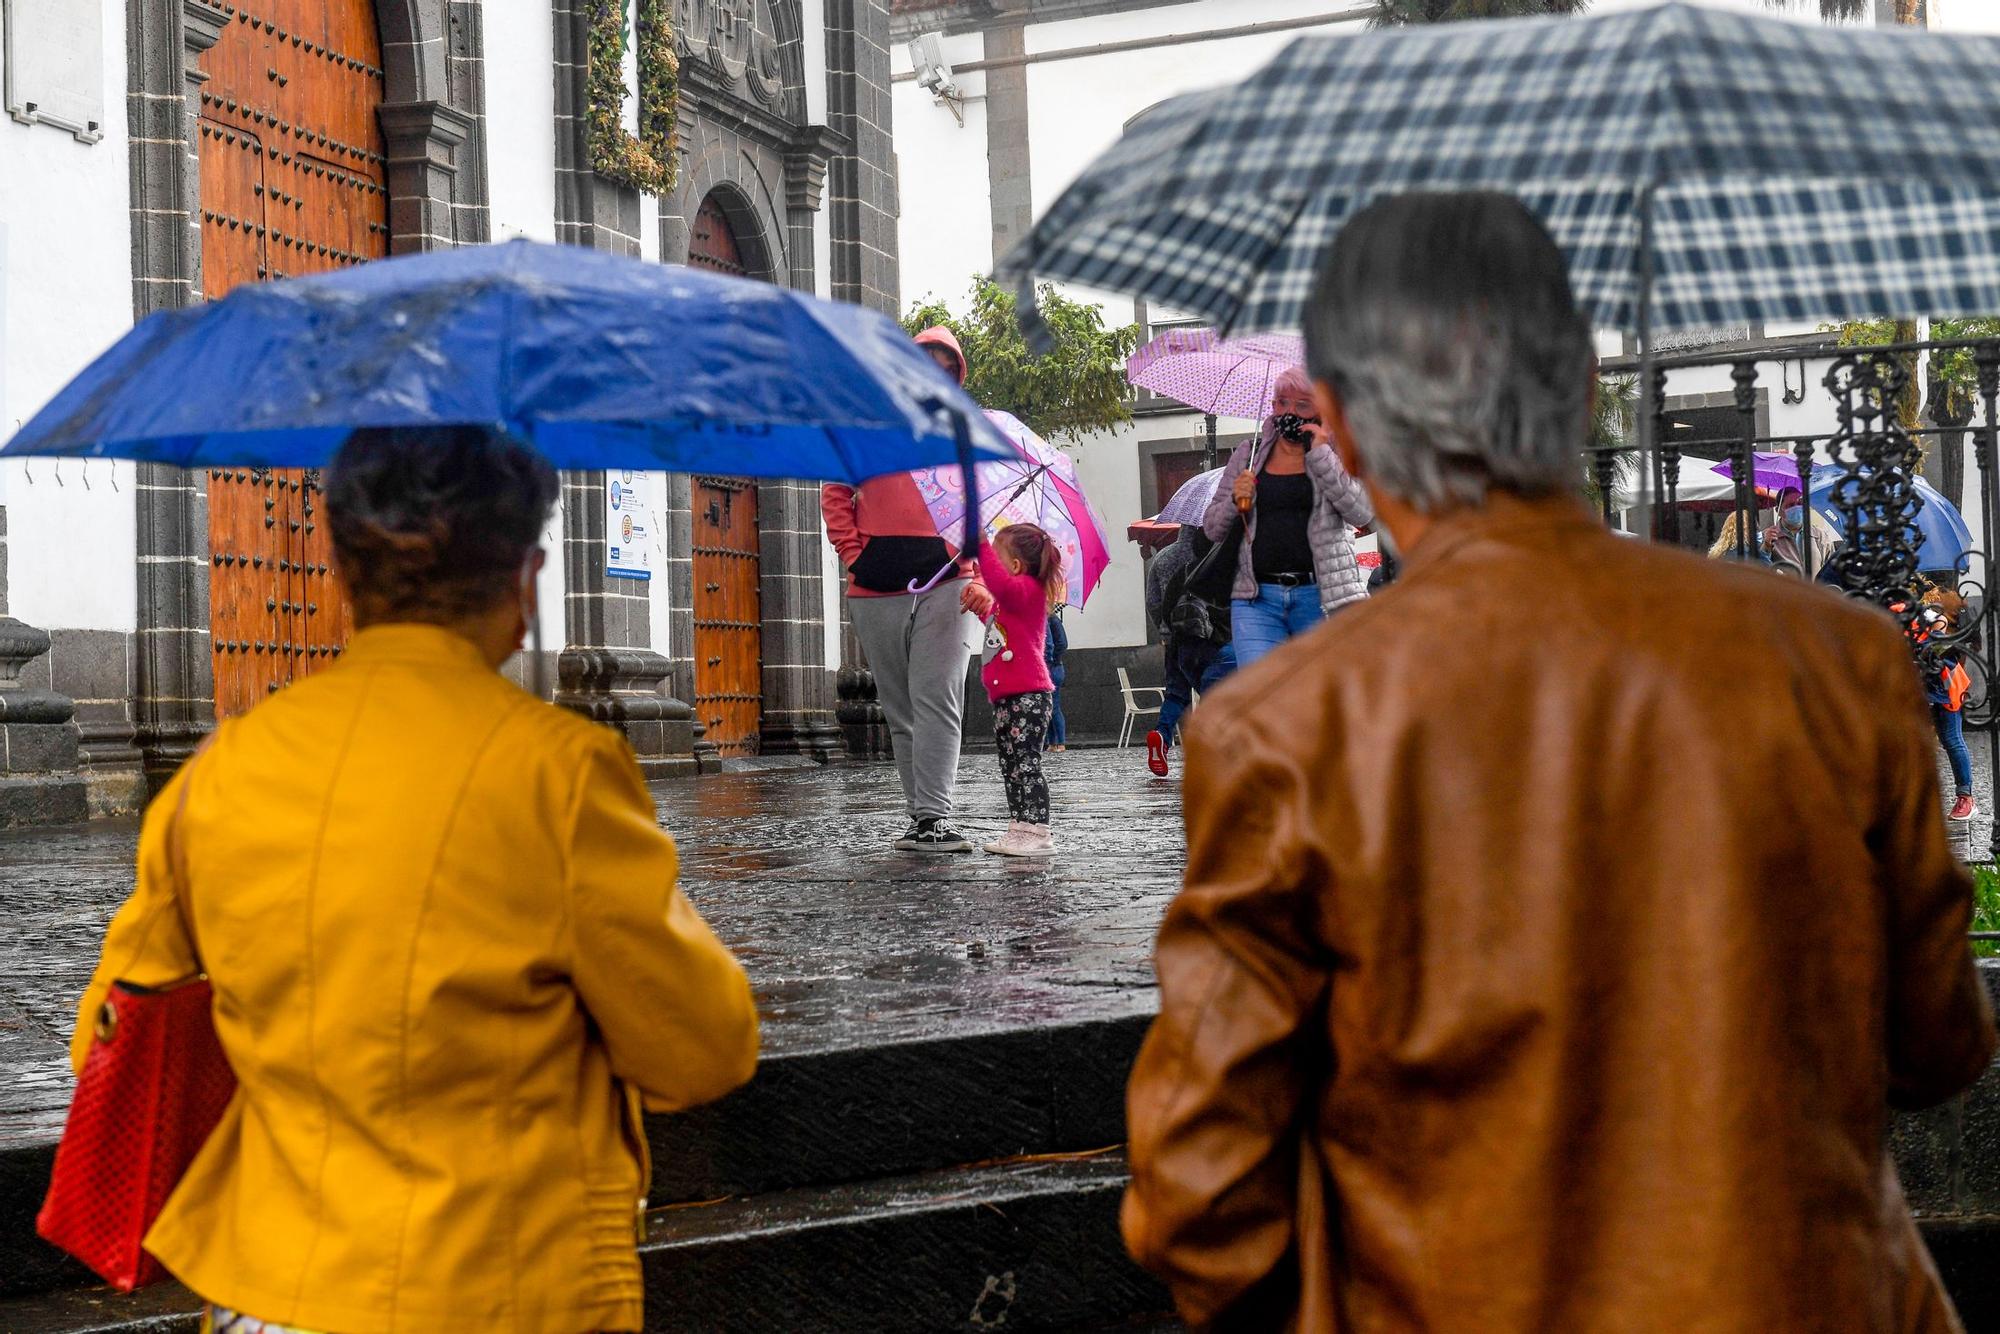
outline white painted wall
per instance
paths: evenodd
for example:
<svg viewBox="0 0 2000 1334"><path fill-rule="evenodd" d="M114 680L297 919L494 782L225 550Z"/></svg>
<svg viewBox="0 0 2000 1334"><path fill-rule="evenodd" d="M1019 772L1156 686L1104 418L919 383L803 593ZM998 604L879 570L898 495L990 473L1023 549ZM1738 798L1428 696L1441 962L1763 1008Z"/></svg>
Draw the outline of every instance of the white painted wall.
<svg viewBox="0 0 2000 1334"><path fill-rule="evenodd" d="M130 265L129 150L125 111L125 6L112 0L77 0L102 8L103 138L93 146L79 143L66 131L0 119L0 318L0 437L10 436L73 376L131 327L133 302ZM0 465L9 530L9 596L11 615L43 628L130 630L136 627L134 470L126 464L17 461Z"/></svg>
<svg viewBox="0 0 2000 1334"><path fill-rule="evenodd" d="M973 277L992 268L991 205L987 163L986 75L975 72L955 77L966 98L962 128L949 109L914 81L891 84L895 142L900 174L899 264L904 308L931 297L943 298L956 309L964 309ZM946 59L957 66L983 57L983 39L976 34L945 39ZM892 69L900 74L911 69L906 43L892 50Z"/></svg>
<svg viewBox="0 0 2000 1334"><path fill-rule="evenodd" d="M900 239L903 306L937 295L962 311L973 274L988 272L993 264L985 121L985 74L973 71L956 79L968 95L964 129L915 82L894 84L895 139L902 174ZM1093 158L1120 138L1129 119L1169 96L1247 76L1301 34L1286 32L1032 65L1027 72L1034 205L1039 214ZM1152 418L1071 445L1082 483L1106 522L1112 562L1088 607L1068 613L1071 642L1077 648L1122 647L1146 643L1142 552L1124 538L1127 525L1142 517L1139 440L1187 436L1199 430L1200 418ZM1029 26L1025 43L1030 53L1328 13L1347 7L1339 0L1200 0L1155 10ZM1103 305L1107 322L1121 325L1133 319L1133 302L1115 294L1070 288L1071 295ZM983 38L971 35L946 39L945 56L956 65L983 58ZM897 72L911 68L906 47L892 53Z"/></svg>
<svg viewBox="0 0 2000 1334"><path fill-rule="evenodd" d="M484 13L488 173L493 236L498 241L520 236L553 241L555 232L553 21L547 5L517 3L486 6Z"/></svg>

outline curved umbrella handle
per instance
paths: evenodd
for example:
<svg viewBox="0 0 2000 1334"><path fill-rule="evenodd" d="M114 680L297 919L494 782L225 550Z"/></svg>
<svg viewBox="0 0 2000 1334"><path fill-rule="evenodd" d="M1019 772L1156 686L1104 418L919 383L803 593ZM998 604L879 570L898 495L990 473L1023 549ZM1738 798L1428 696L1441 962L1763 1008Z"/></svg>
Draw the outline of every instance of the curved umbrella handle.
<svg viewBox="0 0 2000 1334"><path fill-rule="evenodd" d="M965 522L964 541L960 549L960 559L976 558L981 540L981 529L976 461L973 452L969 419L961 412L954 411L954 431L958 460L965 486ZM921 585L913 580L906 587L910 594L923 594L935 588L957 569L958 561L948 561L935 575Z"/></svg>
<svg viewBox="0 0 2000 1334"><path fill-rule="evenodd" d="M924 594L935 588L958 569L958 562L954 560L948 562L926 581L921 584L912 579L906 586L907 592L914 594Z"/></svg>

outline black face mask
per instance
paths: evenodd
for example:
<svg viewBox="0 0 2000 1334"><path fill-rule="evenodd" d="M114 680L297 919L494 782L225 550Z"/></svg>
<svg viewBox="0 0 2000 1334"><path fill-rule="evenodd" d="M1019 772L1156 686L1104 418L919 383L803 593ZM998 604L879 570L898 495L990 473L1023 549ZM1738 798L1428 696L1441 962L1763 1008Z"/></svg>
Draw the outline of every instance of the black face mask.
<svg viewBox="0 0 2000 1334"><path fill-rule="evenodd" d="M1305 418L1295 414L1286 413L1275 415L1274 422L1278 434L1290 442L1303 445L1310 442L1311 436L1305 428L1307 424L1318 424L1318 418Z"/></svg>

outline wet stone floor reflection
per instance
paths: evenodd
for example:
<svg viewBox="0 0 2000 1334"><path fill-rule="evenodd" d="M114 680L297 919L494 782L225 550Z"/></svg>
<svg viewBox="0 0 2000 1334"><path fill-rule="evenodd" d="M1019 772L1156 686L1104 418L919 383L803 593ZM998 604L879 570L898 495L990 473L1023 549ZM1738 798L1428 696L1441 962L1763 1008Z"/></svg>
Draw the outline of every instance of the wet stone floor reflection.
<svg viewBox="0 0 2000 1334"><path fill-rule="evenodd" d="M916 856L888 847L904 823L895 771L886 765L770 768L654 785L662 822L682 842L684 887L699 908L743 960L756 987L769 1053L829 1049L985 1028L1124 1016L1153 1008L1150 941L1184 864L1178 783L1150 780L1139 748L1051 755L1049 768L1059 855L1044 864L985 856ZM104 924L130 886L136 819L0 835L0 1146L53 1139L60 1130L70 1086L65 1047L76 997L87 980ZM977 842L998 835L1007 819L997 765L990 755L968 754L961 767L960 822Z"/></svg>

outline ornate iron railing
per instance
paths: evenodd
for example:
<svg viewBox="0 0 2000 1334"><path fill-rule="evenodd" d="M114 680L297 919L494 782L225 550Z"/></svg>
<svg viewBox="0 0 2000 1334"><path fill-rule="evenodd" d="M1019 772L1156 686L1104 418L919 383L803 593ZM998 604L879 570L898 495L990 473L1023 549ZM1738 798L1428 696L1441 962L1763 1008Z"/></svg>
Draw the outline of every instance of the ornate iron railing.
<svg viewBox="0 0 2000 1334"><path fill-rule="evenodd" d="M1753 559L1758 541L1755 455L1779 450L1790 455L1806 495L1808 515L1800 540L1808 578L1825 565L1824 579L1895 614L1911 632L1915 667L1935 671L1948 660L1962 661L1974 683L1965 708L1968 722L1987 726L1986 747L1996 781L2000 781L2000 689L2000 601L1989 595L2000 504L2000 339L1661 357L1654 365L1652 450L1639 454L1609 445L1586 451L1586 467L1611 521L1617 485L1630 479L1649 502L1632 509L1659 540L1681 541L1683 466L1693 448L1716 450L1732 465L1736 555ZM1948 497L1977 521L1974 547L1962 553L1948 572L1919 569L1923 537L1917 521L1925 503L1916 486L1927 439L1961 448L1969 434L1974 462L1961 496ZM1905 428L1897 410L1913 364L1922 364L1936 353L1968 353L1974 369L1973 416L1963 426ZM1824 433L1797 435L1759 434L1759 390L1766 385L1765 367L1787 368L1803 356L1830 362L1819 383L1827 395ZM1731 375L1734 432L1697 441L1674 439L1672 417L1686 408L1666 396L1674 373L1722 367ZM1925 617L1921 596L1927 574L1950 586L1965 600L1965 611L1949 629ZM1814 532L1813 501L1821 488L1839 521L1840 542L1829 554ZM1795 410L1801 400L1783 369L1773 376L1785 404ZM1995 818L1990 858L2000 862L2000 818Z"/></svg>

